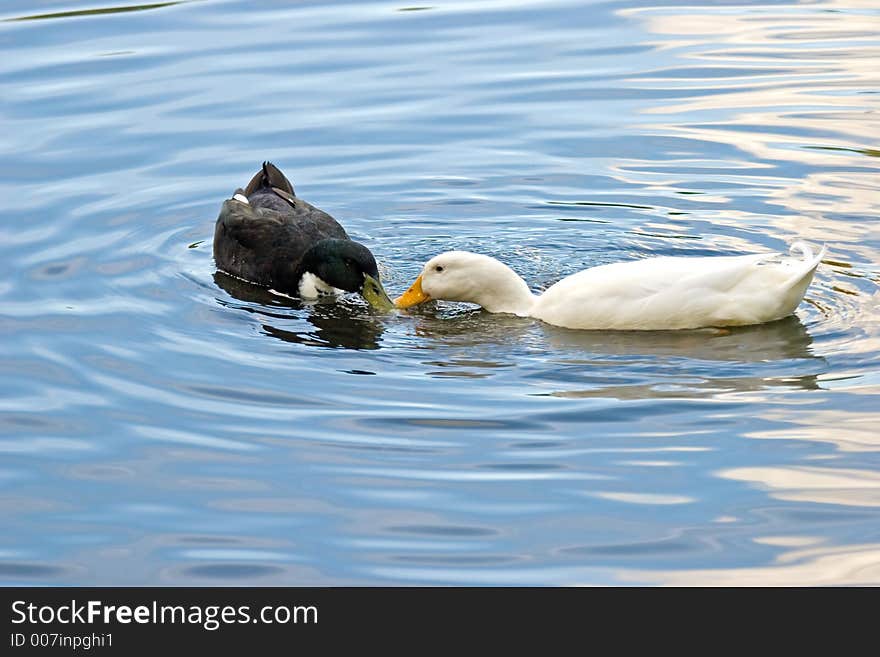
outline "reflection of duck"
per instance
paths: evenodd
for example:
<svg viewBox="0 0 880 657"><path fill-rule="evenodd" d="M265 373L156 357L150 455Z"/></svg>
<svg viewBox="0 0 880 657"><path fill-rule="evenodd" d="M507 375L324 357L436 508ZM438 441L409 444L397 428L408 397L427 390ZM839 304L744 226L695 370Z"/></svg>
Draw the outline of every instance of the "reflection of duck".
<svg viewBox="0 0 880 657"><path fill-rule="evenodd" d="M469 347L517 344L545 352L550 347L555 357L569 362L573 359L589 360L610 357L678 358L707 361L752 363L819 358L812 353L812 337L797 316L790 316L777 321L753 326L660 331L580 331L542 324L509 315L496 315L489 322L479 309L461 310L443 320L426 313L418 316L414 329L416 334L444 346Z"/></svg>
<svg viewBox="0 0 880 657"><path fill-rule="evenodd" d="M366 247L350 239L340 224L327 213L295 197L293 186L278 168L267 161L244 189L237 190L233 197L224 202L216 223L213 245L214 258L218 269L237 277L293 296L308 298L337 294L343 291L358 292L374 307L389 310L392 305L381 284L375 258Z"/></svg>
<svg viewBox="0 0 880 657"><path fill-rule="evenodd" d="M298 300L276 295L263 288L218 271L214 275L214 282L234 298L251 305L237 305L238 308L259 316L264 333L288 342L312 346L335 347L351 349L379 349L384 326L371 315L358 316L357 310L343 303L328 303L304 304ZM299 319L304 316L314 329L292 330L279 328L276 324ZM283 309L304 311L296 314L284 314Z"/></svg>
<svg viewBox="0 0 880 657"><path fill-rule="evenodd" d="M819 388L818 375L827 368L824 360L812 353L812 338L796 315L777 321L758 325L720 329L702 329L678 331L625 331L597 332L545 327L548 339L553 348L584 349L583 357L563 361L562 367L572 366L565 387L546 394L557 397L574 398L654 399L659 398L705 398L728 392L744 392L774 388L814 390ZM613 373L593 377L593 373L605 371L613 365Z"/></svg>
<svg viewBox="0 0 880 657"><path fill-rule="evenodd" d="M561 328L502 314L488 318L478 308L441 319L426 313L417 316L415 331L426 343L433 370L445 376L488 371L474 364L476 357L516 365L539 354L539 363L531 362L528 376L530 383L549 387L553 391L536 394L573 398L605 397L617 399L704 398L731 391L744 392L778 387L810 390L819 388L818 376L828 369L824 359L813 354L811 334L796 316L755 326L666 331L584 331Z"/></svg>
<svg viewBox="0 0 880 657"><path fill-rule="evenodd" d="M648 356L656 358L684 358L696 360L738 362L764 362L794 359L816 359L811 349L812 339L801 321L794 315L777 321L758 325L717 329L712 328L678 331L625 331L589 332L546 326L543 331L553 348L580 349L592 354L620 356Z"/></svg>
<svg viewBox="0 0 880 657"><path fill-rule="evenodd" d="M797 243L791 248L802 257L784 257L777 253L740 256L706 257L661 257L594 267L566 277L539 295L534 295L523 280L509 267L489 256L461 251L443 253L430 260L409 290L395 301L402 309L433 298L477 303L490 312L533 317L553 325L577 329L654 330L761 324L780 319L793 313L800 302L824 253L815 256L805 244Z"/></svg>

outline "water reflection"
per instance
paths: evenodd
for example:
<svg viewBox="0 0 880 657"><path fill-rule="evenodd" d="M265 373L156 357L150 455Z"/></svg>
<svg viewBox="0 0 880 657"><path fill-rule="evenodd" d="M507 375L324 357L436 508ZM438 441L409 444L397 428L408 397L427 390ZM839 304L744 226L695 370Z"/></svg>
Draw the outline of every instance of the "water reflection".
<svg viewBox="0 0 880 657"><path fill-rule="evenodd" d="M677 586L875 586L880 579L880 543L866 543L843 546L827 546L790 550L779 555L770 564L763 566L722 569L644 570L628 570L617 573L622 581ZM781 537L791 540L791 544L796 545L801 537ZM803 537L807 543L816 541L814 537ZM759 538L755 542L764 542Z"/></svg>
<svg viewBox="0 0 880 657"><path fill-rule="evenodd" d="M383 329L381 321L367 310L348 299L314 303L308 303L274 294L266 289L217 271L214 275L214 282L231 296L246 305L235 304L235 308L259 315L263 332L267 335L289 342L311 346L352 349L373 350L380 348ZM304 330L296 330L279 326L284 323L294 323L304 317L312 327ZM230 305L227 300L217 299L223 305ZM288 314L282 311L288 309Z"/></svg>
<svg viewBox="0 0 880 657"><path fill-rule="evenodd" d="M406 311L402 316L405 322L412 322L412 332L418 338L437 345L449 345L460 347L485 345L524 344L534 341L539 335L537 328L539 323L535 320L504 314L492 314L470 304L463 304L440 302L430 302L419 308Z"/></svg>
<svg viewBox="0 0 880 657"><path fill-rule="evenodd" d="M714 361L763 362L790 359L817 359L811 348L813 340L802 322L794 315L772 323L746 327L673 331L619 331L611 332L570 330L544 325L543 330L551 347L564 350L576 349L599 355L630 356L643 356L647 358L683 358Z"/></svg>
<svg viewBox="0 0 880 657"><path fill-rule="evenodd" d="M857 507L880 507L880 474L871 470L823 467L819 466L793 466L789 467L750 467L727 469L717 473L720 477L741 481L760 486L766 490L771 497L782 500Z"/></svg>
<svg viewBox="0 0 880 657"><path fill-rule="evenodd" d="M749 327L661 332L580 332L547 328L548 338L554 349L581 349L585 355L579 359L566 358L560 362L569 374L570 381L583 384L542 394L556 397L634 399L665 398L700 398L776 388L814 390L819 388L818 376L828 368L825 359L812 354L812 337L798 318L793 316L770 324Z"/></svg>
<svg viewBox="0 0 880 657"><path fill-rule="evenodd" d="M664 120L656 129L691 142L709 144L723 156L706 162L694 157L685 171L680 160L671 167L664 160L633 159L619 161L622 169L656 186L664 177L674 189L710 187L728 192L715 200L723 204L746 195L761 214L729 212L729 206L711 217L735 230L752 223L779 235L789 235L847 250L859 263L875 263L876 250L868 244L872 218L880 211L880 197L874 145L865 137L876 133L877 97L867 90L877 88L877 40L870 37L859 9L841 0L822 0L819 10L804 6L761 7L760 12L732 13L723 8L643 7L624 9L622 14L639 19L664 46L651 71L644 76L646 85L666 84L691 90L681 99L657 103L645 113ZM713 73L714 93L699 93L707 71ZM730 68L711 69L724 61Z"/></svg>
<svg viewBox="0 0 880 657"><path fill-rule="evenodd" d="M819 389L819 377L829 366L824 358L814 353L812 336L797 315L759 326L679 331L582 331L566 329L508 315L493 315L478 309L446 306L441 308L425 307L415 318L414 332L435 354L423 363L434 368L426 373L432 376L484 378L496 374L499 368L522 367L524 358L540 358L542 364L528 378L557 386L565 383L565 389L535 394L571 398L609 397L619 399L703 397L724 393L760 390L775 387L809 390ZM500 359L490 349L502 345L521 352L517 358Z"/></svg>

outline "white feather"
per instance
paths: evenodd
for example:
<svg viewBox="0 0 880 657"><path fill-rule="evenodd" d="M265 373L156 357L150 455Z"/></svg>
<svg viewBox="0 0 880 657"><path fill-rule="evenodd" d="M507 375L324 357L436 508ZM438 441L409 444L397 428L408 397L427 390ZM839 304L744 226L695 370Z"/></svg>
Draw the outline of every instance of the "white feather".
<svg viewBox="0 0 880 657"><path fill-rule="evenodd" d="M298 291L301 298L312 299L330 295L337 296L343 294L343 290L331 286L315 275L307 271L300 279Z"/></svg>

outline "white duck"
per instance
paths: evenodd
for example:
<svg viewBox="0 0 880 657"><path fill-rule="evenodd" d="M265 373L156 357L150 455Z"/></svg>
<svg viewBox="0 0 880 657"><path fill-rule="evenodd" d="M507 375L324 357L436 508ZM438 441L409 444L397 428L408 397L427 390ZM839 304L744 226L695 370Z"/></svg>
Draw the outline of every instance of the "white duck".
<svg viewBox="0 0 880 657"><path fill-rule="evenodd" d="M815 255L805 243L797 242L790 248L800 257L788 257L778 253L737 256L691 257L658 257L594 267L566 277L539 295L533 294L524 280L506 265L491 257L464 251L449 251L431 259L408 291L395 301L397 308L405 308L433 299L476 303L491 313L508 313L535 318L557 326L579 329L648 330L695 328L758 324L780 319L793 313L801 301L826 250Z"/></svg>

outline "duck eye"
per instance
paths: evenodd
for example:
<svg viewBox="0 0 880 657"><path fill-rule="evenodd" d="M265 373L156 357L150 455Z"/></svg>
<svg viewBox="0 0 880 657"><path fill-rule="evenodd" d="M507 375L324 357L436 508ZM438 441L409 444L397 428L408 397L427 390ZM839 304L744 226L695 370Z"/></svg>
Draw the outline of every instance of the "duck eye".
<svg viewBox="0 0 880 657"><path fill-rule="evenodd" d="M444 269L444 267L440 265L438 265L434 267L435 271L439 273L443 271Z"/></svg>

